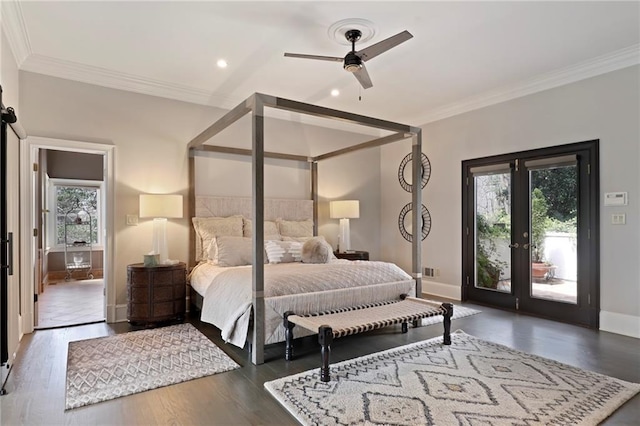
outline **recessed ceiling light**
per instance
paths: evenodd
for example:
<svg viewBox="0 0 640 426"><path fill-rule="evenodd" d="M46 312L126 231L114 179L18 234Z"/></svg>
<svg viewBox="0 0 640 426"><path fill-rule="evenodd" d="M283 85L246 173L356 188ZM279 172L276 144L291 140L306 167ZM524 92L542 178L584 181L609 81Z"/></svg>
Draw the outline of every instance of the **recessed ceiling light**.
<svg viewBox="0 0 640 426"><path fill-rule="evenodd" d="M228 64L227 64L226 60L222 59L221 59L217 61L217 66L220 68L226 68Z"/></svg>
<svg viewBox="0 0 640 426"><path fill-rule="evenodd" d="M340 93L338 89L334 89L331 91L331 95L335 97L339 96Z"/></svg>

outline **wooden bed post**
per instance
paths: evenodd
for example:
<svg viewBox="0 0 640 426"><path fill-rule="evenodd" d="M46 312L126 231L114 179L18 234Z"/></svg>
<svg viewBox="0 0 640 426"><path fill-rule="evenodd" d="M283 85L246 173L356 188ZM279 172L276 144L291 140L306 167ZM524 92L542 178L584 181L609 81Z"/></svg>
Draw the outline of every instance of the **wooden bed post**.
<svg viewBox="0 0 640 426"><path fill-rule="evenodd" d="M252 204L253 260L252 273L253 295L253 312L252 363L256 365L264 363L264 311L265 307L264 302L264 101L261 95L255 94L251 97L252 119L252 176L253 180L252 197Z"/></svg>
<svg viewBox="0 0 640 426"><path fill-rule="evenodd" d="M412 264L413 276L415 280L416 298L422 298L422 271L421 260L422 256L421 251L422 236L421 232L422 228L422 189L421 185L422 177L422 163L421 159L422 151L422 146L421 129L417 128L411 128L416 131L412 138L412 181L413 185L412 198L412 228L413 232L412 245Z"/></svg>

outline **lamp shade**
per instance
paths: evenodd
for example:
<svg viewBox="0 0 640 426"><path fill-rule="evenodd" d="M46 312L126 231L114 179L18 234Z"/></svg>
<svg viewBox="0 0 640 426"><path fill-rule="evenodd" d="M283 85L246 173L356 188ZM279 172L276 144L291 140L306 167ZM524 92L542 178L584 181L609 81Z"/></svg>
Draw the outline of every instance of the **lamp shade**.
<svg viewBox="0 0 640 426"><path fill-rule="evenodd" d="M142 218L183 218L183 195L159 194L141 194L139 200L139 216Z"/></svg>
<svg viewBox="0 0 640 426"><path fill-rule="evenodd" d="M339 200L337 201L330 201L330 218L334 219L351 218L359 218L359 200Z"/></svg>

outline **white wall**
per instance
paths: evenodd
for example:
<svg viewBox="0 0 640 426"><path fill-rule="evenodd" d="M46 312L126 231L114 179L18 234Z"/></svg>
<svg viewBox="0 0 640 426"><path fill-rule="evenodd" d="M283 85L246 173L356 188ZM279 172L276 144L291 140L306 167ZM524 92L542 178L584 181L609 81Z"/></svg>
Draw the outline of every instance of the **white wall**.
<svg viewBox="0 0 640 426"><path fill-rule="evenodd" d="M126 226L125 221L126 214L138 214L138 194L143 193L175 193L187 196L188 176L187 143L226 111L219 109L101 87L20 71L20 81L23 124L29 135L115 145L115 255L116 305L126 305L126 265L142 261L142 255L150 250L152 226L150 220L140 220L139 226ZM379 148L350 156L349 166L336 171L329 160L320 167L320 197L348 195L359 198L373 207L363 219L353 220L353 248L366 248L377 254L379 243L379 207L380 203ZM315 154L339 148L343 144L372 138L340 131L267 119L265 125L265 149L303 155ZM202 172L207 178L206 192L217 195L251 196L251 166L246 159L228 155L223 160L213 159ZM306 165L269 161L265 184L268 196L283 198L309 197L309 180L304 169ZM188 229L190 219L168 220L169 258L186 260L188 255ZM248 123L238 123L211 143L250 148ZM328 215L320 215L320 226L330 240L332 224L325 225ZM334 226L337 236L337 219ZM290 180L296 180L292 188Z"/></svg>
<svg viewBox="0 0 640 426"><path fill-rule="evenodd" d="M432 123L423 126L423 150L432 161L432 177L424 191L424 203L432 214L432 232L423 245L423 265L440 268L441 274L433 283L425 283L424 290L459 298L461 283L461 162L467 159L596 139L600 139L601 329L640 337L640 176L639 171L640 147L640 67L635 66ZM393 145L382 149L383 229L397 229L397 212L403 204L407 194L398 186L396 176L398 164L410 148ZM410 260L410 245L396 232L391 233L390 247L385 247L384 258L406 266ZM629 205L617 208L603 207L603 192L626 191L629 195ZM627 225L611 225L610 214L626 213Z"/></svg>

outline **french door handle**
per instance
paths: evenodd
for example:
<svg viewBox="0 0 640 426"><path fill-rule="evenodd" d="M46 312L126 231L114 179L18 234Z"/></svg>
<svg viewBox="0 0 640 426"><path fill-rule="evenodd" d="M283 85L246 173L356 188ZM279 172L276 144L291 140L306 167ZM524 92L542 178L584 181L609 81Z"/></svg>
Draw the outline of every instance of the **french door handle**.
<svg viewBox="0 0 640 426"><path fill-rule="evenodd" d="M511 248L519 248L519 243L515 242L517 243L509 244L510 249Z"/></svg>
<svg viewBox="0 0 640 426"><path fill-rule="evenodd" d="M529 243L524 243L526 244L523 244L522 248L526 250L528 249L530 245Z"/></svg>

